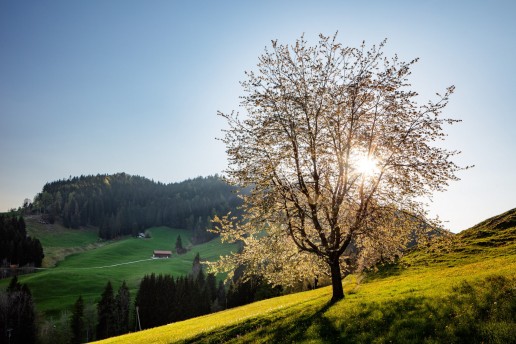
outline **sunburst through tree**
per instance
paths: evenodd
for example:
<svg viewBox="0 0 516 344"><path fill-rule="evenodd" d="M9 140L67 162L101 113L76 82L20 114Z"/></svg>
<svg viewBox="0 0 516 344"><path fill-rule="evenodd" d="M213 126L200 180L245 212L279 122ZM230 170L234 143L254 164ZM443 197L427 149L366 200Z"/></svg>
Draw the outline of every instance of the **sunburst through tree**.
<svg viewBox="0 0 516 344"><path fill-rule="evenodd" d="M408 80L410 69L417 59L407 62L400 61L397 56L386 58L382 51L386 41L369 49L344 47L336 41L336 35L329 37L321 35L318 44L310 47L302 36L292 46L273 43L260 57L257 70L246 72L246 79L242 83L244 94L241 105L246 111L244 117L235 112L218 114L227 120L228 127L222 140L226 144L229 163L225 176L231 184L249 188L251 192L242 195L244 216L238 220L230 215L216 219L216 228L225 240L243 240L244 247L241 253L225 257L213 266L220 271L229 271L239 264L245 264L251 273L259 273L275 284L288 284L311 275L325 273L332 277L333 301L343 298L342 278L352 272L401 255L411 239L438 224L427 216L425 200L436 191L443 191L450 180L457 180L456 172L463 169L450 160L459 152L441 148L434 142L444 139L443 126L458 120L442 118L441 113L454 89L450 87L434 101L420 105L416 100L417 93L411 89Z"/></svg>

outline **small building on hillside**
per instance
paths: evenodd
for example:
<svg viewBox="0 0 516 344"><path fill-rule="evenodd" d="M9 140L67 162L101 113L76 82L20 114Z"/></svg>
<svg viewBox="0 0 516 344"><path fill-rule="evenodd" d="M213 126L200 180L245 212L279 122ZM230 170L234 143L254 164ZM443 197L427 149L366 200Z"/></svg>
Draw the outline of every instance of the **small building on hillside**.
<svg viewBox="0 0 516 344"><path fill-rule="evenodd" d="M153 258L171 258L169 257L173 254L172 253L171 251L163 250L154 250L153 254Z"/></svg>

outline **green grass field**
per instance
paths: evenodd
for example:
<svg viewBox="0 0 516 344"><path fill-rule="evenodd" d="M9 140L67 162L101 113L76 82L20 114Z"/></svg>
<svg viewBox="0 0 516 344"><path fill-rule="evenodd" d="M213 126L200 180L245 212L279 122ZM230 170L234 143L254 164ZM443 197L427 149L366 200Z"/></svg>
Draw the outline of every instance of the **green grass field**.
<svg viewBox="0 0 516 344"><path fill-rule="evenodd" d="M86 303L93 302L99 298L108 280L112 282L115 292L125 279L133 298L143 275L153 273L160 274L184 275L189 274L195 254L199 253L202 260L214 261L220 256L236 250L236 245L221 244L219 239L192 247L190 240L190 231L173 229L165 227L150 228L151 239L140 239L130 237L115 241L99 243L93 230L82 230L72 231L59 228L55 230L32 228L30 233L41 239L46 254L50 254L52 261L58 264L54 267L46 268L36 273L18 277L20 282L28 285L33 294L37 309L48 316L57 316L63 311L70 310L76 299L82 295ZM183 240L183 245L192 249L185 254L179 256L175 253L170 259L151 259L154 250L174 250L178 234ZM0 288L5 288L10 280L1 280Z"/></svg>
<svg viewBox="0 0 516 344"><path fill-rule="evenodd" d="M90 250L94 248L102 246L103 242L99 241L97 233L97 229L93 228L76 230L70 230L57 223L53 224L41 224L38 217L27 217L26 222L28 235L39 239L44 249L45 256L42 267L52 267L69 255Z"/></svg>
<svg viewBox="0 0 516 344"><path fill-rule="evenodd" d="M386 268L377 273L359 276L348 276L344 281L346 299L330 305L331 291L330 287L275 298L201 317L102 341L102 343L265 343L283 342L308 343L476 343L516 343L516 224L511 224L510 220L505 220L499 227L488 222L457 235L445 250L428 249L411 253L397 265ZM515 219L516 209L508 216Z"/></svg>

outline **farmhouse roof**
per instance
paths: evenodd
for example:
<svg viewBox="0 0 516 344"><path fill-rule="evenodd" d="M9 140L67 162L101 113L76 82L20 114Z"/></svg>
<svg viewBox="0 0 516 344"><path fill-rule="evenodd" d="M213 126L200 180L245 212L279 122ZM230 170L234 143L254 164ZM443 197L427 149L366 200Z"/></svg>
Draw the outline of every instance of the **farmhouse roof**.
<svg viewBox="0 0 516 344"><path fill-rule="evenodd" d="M171 255L172 253L171 251L165 250L154 250L154 254L157 255Z"/></svg>

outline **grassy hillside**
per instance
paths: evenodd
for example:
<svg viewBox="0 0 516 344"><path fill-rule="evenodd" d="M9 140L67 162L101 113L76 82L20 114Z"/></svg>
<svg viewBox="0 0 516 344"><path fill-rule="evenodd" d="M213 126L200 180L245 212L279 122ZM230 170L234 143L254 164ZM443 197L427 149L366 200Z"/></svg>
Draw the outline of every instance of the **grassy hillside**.
<svg viewBox="0 0 516 344"><path fill-rule="evenodd" d="M44 249L45 256L42 267L52 267L69 255L93 249L102 246L103 242L99 241L97 233L98 229L94 228L71 230L64 227L58 223L50 224L40 222L42 217L36 216L29 216L25 218L28 235L39 239Z"/></svg>
<svg viewBox="0 0 516 344"><path fill-rule="evenodd" d="M516 343L516 321L516 225L512 222L516 214L516 209L478 225L455 236L448 244L441 247L435 246L409 254L400 264L366 276L348 276L344 281L346 299L330 305L331 289L327 288L280 297L161 327L106 340L101 343L128 343L217 342L232 343L251 342L255 343L290 342L330 343L334 342L365 343L412 343L416 342L435 343L447 342L470 343Z"/></svg>
<svg viewBox="0 0 516 344"><path fill-rule="evenodd" d="M44 269L34 274L24 275L19 278L21 283L27 283L34 296L37 309L49 315L55 316L64 310L69 310L79 295L82 295L86 303L93 302L99 298L108 280L112 282L115 292L125 279L134 299L141 278L148 273L182 275L189 273L196 253L200 254L202 260L216 260L219 256L236 250L235 245L222 244L217 239L201 245L192 246L189 252L183 255L174 255L169 259L150 259L154 249L173 250L178 235L181 235L185 247L191 246L190 239L190 231L172 229L165 227L150 228L151 239L139 239L131 237L116 241L101 243L96 243L89 230L67 231L58 228L53 232L42 235L41 228L39 232L46 254L49 246L50 255L56 262L58 256L67 253L73 253L58 263L56 267ZM0 288L5 288L10 280L1 280ZM73 246L67 249L65 245Z"/></svg>

